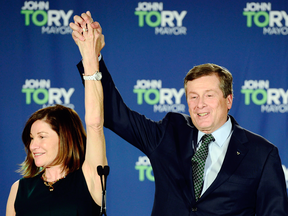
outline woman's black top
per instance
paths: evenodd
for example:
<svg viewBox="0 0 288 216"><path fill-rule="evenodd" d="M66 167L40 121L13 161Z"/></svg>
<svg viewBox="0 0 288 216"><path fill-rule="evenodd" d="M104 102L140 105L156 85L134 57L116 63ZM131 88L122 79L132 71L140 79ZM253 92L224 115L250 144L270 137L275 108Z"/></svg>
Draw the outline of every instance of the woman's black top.
<svg viewBox="0 0 288 216"><path fill-rule="evenodd" d="M20 179L18 191L16 196L15 205L16 216L92 216L99 215L100 211L100 207L95 203L89 192L82 169L81 169L69 174L64 178L53 184L54 190L49 192L49 187L45 186L40 174L32 178L24 178Z"/></svg>

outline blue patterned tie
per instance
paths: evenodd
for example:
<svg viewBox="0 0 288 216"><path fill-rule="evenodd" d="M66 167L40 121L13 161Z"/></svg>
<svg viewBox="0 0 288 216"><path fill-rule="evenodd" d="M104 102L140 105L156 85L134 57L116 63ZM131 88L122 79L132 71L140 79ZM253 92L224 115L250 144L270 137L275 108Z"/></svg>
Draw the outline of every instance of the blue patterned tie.
<svg viewBox="0 0 288 216"><path fill-rule="evenodd" d="M205 163L206 159L208 155L208 144L213 141L215 141L214 137L210 134L206 134L202 136L202 141L201 145L192 158L192 162L193 176L194 186L196 202L198 200L201 194L203 183L203 178Z"/></svg>

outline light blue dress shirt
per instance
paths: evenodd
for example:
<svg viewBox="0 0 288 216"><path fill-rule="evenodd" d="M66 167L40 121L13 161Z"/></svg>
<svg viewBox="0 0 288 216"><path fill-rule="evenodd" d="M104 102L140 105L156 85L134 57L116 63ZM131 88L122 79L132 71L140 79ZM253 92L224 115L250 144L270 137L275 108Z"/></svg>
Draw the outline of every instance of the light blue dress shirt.
<svg viewBox="0 0 288 216"><path fill-rule="evenodd" d="M216 178L220 170L225 157L232 132L232 125L231 120L229 117L225 124L215 131L212 134L215 139L215 141L210 143L209 145L209 149L208 156L206 160L204 171L204 181L203 188L201 194L202 195L213 182ZM202 137L205 133L204 133L200 131L199 130L198 135L197 143L199 143ZM201 143L197 146L197 150L200 147Z"/></svg>

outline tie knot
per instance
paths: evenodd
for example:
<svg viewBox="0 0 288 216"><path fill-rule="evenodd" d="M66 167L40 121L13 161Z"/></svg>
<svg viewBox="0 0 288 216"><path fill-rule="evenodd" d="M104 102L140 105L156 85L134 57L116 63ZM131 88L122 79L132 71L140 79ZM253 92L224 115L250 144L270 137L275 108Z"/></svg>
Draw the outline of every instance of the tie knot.
<svg viewBox="0 0 288 216"><path fill-rule="evenodd" d="M213 141L215 141L215 139L212 134L206 134L202 136L201 141L202 139L202 144L208 144Z"/></svg>

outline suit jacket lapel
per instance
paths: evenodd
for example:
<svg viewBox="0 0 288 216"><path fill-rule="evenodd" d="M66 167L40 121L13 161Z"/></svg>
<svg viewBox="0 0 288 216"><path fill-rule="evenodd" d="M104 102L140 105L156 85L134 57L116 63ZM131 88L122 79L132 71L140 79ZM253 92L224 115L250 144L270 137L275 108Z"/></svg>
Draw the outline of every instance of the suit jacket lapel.
<svg viewBox="0 0 288 216"><path fill-rule="evenodd" d="M204 199L208 194L212 192L218 187L222 184L232 175L239 165L245 156L248 150L243 144L247 142L248 141L244 131L238 124L234 119L234 118L230 116L232 121L233 127L232 129L233 131L229 144L223 163L221 168L215 180L205 192L199 200L200 202L200 199Z"/></svg>
<svg viewBox="0 0 288 216"><path fill-rule="evenodd" d="M184 195L187 199L187 201L191 200L191 198L195 197L192 176L192 168L191 159L194 153L194 149L192 147L194 142L195 142L194 138L197 137L198 130L195 129L191 122L187 122L187 127L181 128L181 134L183 134L184 135L179 137L180 153L181 157L180 158L180 162L182 165L182 171L181 169L182 175L183 175L186 182L186 184L181 185ZM186 135L189 134L188 136Z"/></svg>

